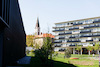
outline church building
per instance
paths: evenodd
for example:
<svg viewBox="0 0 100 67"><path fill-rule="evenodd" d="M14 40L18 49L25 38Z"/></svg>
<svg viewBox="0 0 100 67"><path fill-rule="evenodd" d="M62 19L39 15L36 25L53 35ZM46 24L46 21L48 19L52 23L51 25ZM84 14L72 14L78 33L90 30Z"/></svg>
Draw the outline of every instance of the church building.
<svg viewBox="0 0 100 67"><path fill-rule="evenodd" d="M40 35L40 28L39 23L39 19L37 17L37 20L35 28L35 35Z"/></svg>
<svg viewBox="0 0 100 67"><path fill-rule="evenodd" d="M55 37L50 33L43 33L41 32L40 34L40 28L39 19L37 17L37 20L35 28L35 34L34 41L33 39L34 44L38 44L40 48L42 47L43 43L44 42L46 37L49 37L53 39Z"/></svg>

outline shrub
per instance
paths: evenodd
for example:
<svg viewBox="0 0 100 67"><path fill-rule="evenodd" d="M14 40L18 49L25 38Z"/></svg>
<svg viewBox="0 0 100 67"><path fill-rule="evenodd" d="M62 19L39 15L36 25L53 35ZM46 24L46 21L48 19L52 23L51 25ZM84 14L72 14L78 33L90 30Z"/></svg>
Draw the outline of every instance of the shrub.
<svg viewBox="0 0 100 67"><path fill-rule="evenodd" d="M30 51L28 50L26 50L26 55L28 55Z"/></svg>
<svg viewBox="0 0 100 67"><path fill-rule="evenodd" d="M67 48L65 51L65 56L66 58L70 58L71 56L71 54L69 50Z"/></svg>

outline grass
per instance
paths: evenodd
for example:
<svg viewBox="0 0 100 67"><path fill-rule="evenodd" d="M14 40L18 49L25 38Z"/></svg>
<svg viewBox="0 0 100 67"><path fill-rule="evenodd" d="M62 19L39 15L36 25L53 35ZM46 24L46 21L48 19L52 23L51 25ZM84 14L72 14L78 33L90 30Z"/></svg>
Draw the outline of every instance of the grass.
<svg viewBox="0 0 100 67"><path fill-rule="evenodd" d="M75 54L74 56L72 53L71 57L76 57L80 59L72 59L64 58L64 54L58 54L58 56L53 57L52 60L48 59L46 64L44 64L44 61L40 61L40 59L34 57L34 54L31 53L27 56L32 56L30 64L26 65L19 65L17 66L30 67L99 67L99 61L97 60L91 60L88 58L93 56L92 55L88 56L89 55L79 55ZM91 65L83 65L81 64L85 64L88 63L93 64ZM97 56L99 55L94 55Z"/></svg>
<svg viewBox="0 0 100 67"><path fill-rule="evenodd" d="M77 66L77 67L99 67L99 61L98 60L90 60L89 57L92 57L92 55L89 56L88 55L77 55L77 54L73 55L71 57L76 57L80 59L67 59L68 58L64 59L64 54L60 54L58 56L55 57L53 57L53 60L55 60L55 61L60 61L60 62L69 63L70 60L71 62L76 62L77 64L71 63L74 64L75 66ZM87 63L88 62L94 64L94 65L82 65L84 61L84 63ZM98 56L98 55L95 55L95 56ZM80 66L79 64L81 64ZM79 62L80 62L80 63ZM79 63L79 64L78 63Z"/></svg>

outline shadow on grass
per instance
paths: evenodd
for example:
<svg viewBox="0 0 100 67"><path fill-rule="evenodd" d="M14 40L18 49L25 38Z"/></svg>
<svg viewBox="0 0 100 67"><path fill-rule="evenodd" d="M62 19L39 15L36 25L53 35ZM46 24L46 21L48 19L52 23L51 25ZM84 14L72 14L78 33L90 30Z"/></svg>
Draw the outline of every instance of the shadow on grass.
<svg viewBox="0 0 100 67"><path fill-rule="evenodd" d="M52 60L49 60L48 58L47 63L44 63L44 61L40 61L40 60L34 57L32 57L31 62L31 63L27 65L22 65L25 67L77 67L75 66L74 65L61 62Z"/></svg>

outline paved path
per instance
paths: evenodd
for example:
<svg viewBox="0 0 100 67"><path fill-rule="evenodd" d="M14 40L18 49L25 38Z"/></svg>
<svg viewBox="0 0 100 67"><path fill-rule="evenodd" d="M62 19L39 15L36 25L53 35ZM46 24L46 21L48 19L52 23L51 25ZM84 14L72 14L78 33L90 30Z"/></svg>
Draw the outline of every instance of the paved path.
<svg viewBox="0 0 100 67"><path fill-rule="evenodd" d="M17 61L18 64L30 64L31 58L30 56L26 56L22 58ZM5 66L8 67L24 67L22 66Z"/></svg>
<svg viewBox="0 0 100 67"><path fill-rule="evenodd" d="M22 66L5 66L8 67L24 67Z"/></svg>
<svg viewBox="0 0 100 67"><path fill-rule="evenodd" d="M30 56L26 56L22 58L17 61L18 64L30 64L31 57Z"/></svg>

